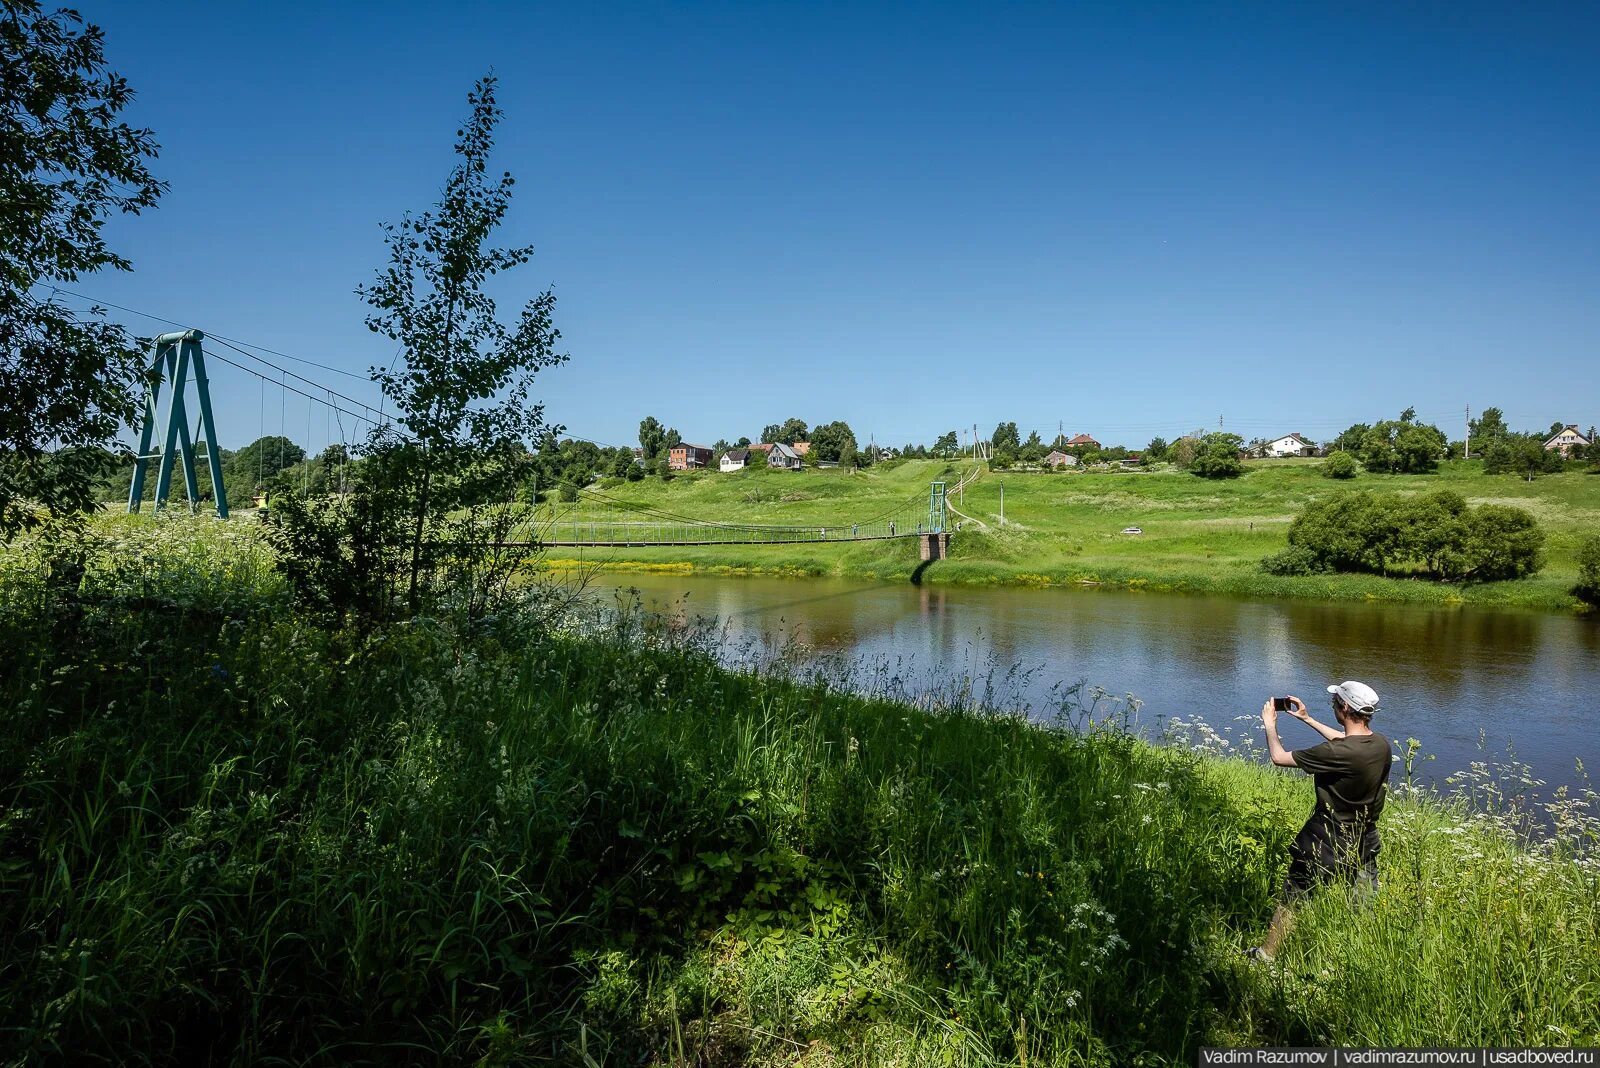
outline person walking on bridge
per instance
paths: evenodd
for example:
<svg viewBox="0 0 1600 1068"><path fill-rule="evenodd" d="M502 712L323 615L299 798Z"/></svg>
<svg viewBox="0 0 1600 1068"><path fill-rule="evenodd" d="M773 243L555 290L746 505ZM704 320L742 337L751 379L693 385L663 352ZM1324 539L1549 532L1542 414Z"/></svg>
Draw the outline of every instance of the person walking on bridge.
<svg viewBox="0 0 1600 1068"><path fill-rule="evenodd" d="M1320 884L1333 883L1356 886L1363 895L1375 894L1378 886L1377 857L1381 847L1377 825L1384 806L1394 751L1387 737L1370 729L1372 717L1378 710L1378 694L1362 682L1348 681L1327 688L1339 729L1315 721L1299 697L1269 699L1261 709L1271 762L1278 767L1297 767L1314 777L1316 800L1313 811L1291 845L1289 872L1262 945L1246 951L1253 959L1270 961L1293 926L1292 906ZM1326 740L1312 748L1286 751L1277 733L1277 713L1282 710L1308 724Z"/></svg>

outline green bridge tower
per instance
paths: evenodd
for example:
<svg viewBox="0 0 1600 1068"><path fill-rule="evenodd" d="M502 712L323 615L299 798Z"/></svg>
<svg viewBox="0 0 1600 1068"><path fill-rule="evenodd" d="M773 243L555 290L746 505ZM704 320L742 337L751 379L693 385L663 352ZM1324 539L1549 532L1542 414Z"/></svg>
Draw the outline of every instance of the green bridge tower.
<svg viewBox="0 0 1600 1068"><path fill-rule="evenodd" d="M196 441L204 440L218 517L228 518L228 509L201 342L204 334L194 329L162 334L154 339L138 449L129 492L128 513L139 512L142 502L147 463L159 458L153 508L158 511L163 508L169 494L175 460L181 455L186 495L193 511L201 504L194 465ZM185 401L186 385L192 368L200 417L192 439L188 429ZM163 383L171 381L161 450L151 452L158 416L158 403Z"/></svg>

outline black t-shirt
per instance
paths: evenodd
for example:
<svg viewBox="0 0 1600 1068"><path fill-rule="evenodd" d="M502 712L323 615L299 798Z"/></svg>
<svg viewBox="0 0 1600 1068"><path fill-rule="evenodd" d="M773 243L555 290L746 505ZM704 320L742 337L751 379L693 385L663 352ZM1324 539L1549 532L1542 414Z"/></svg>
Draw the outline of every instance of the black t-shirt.
<svg viewBox="0 0 1600 1068"><path fill-rule="evenodd" d="M1383 808L1393 755L1390 741L1381 734L1373 733L1329 740L1311 748L1293 751L1296 766L1313 775L1319 813L1345 826L1355 825L1374 826Z"/></svg>

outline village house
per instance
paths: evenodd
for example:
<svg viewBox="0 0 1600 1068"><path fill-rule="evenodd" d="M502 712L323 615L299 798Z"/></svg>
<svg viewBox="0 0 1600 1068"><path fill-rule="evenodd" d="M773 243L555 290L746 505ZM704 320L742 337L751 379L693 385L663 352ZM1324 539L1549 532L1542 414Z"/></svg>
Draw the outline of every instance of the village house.
<svg viewBox="0 0 1600 1068"><path fill-rule="evenodd" d="M747 465L751 450L743 446L729 451L722 456L720 463L720 470L725 473L744 469Z"/></svg>
<svg viewBox="0 0 1600 1068"><path fill-rule="evenodd" d="M1095 450L1103 449L1101 443L1087 434L1079 434L1067 441L1066 448L1085 448Z"/></svg>
<svg viewBox="0 0 1600 1068"><path fill-rule="evenodd" d="M798 452L791 446L781 443L775 443L770 446L767 461L769 468L792 470L800 470L803 462Z"/></svg>
<svg viewBox="0 0 1600 1068"><path fill-rule="evenodd" d="M1069 467L1077 465L1079 461L1076 456L1057 450L1053 450L1043 458L1043 463L1053 469L1058 469L1064 466Z"/></svg>
<svg viewBox="0 0 1600 1068"><path fill-rule="evenodd" d="M1295 456L1307 457L1315 455L1315 446L1296 432L1285 435L1267 442L1264 448L1266 456L1276 458Z"/></svg>
<svg viewBox="0 0 1600 1068"><path fill-rule="evenodd" d="M706 468L713 461L713 451L707 447L686 443L681 443L668 451L668 465L670 470L694 470Z"/></svg>
<svg viewBox="0 0 1600 1068"><path fill-rule="evenodd" d="M1575 447L1587 447L1592 443L1588 437L1581 433L1576 425L1567 425L1563 430L1547 439L1544 444L1544 449L1558 451L1565 457L1570 457Z"/></svg>
<svg viewBox="0 0 1600 1068"><path fill-rule="evenodd" d="M792 448L798 456L803 457L807 455L811 448L811 444L808 440L803 442L797 442L793 443Z"/></svg>

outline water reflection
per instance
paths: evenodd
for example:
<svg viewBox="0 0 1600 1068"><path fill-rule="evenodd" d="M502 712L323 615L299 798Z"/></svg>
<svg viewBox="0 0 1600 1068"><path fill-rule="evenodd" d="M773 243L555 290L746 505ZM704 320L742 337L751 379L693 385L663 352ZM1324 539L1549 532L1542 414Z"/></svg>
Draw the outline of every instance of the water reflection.
<svg viewBox="0 0 1600 1068"><path fill-rule="evenodd" d="M1349 677L1370 681L1383 696L1382 731L1397 740L1416 736L1437 758L1428 771L1436 779L1485 755L1479 739L1497 756L1509 747L1552 784L1575 783L1574 757L1600 767L1600 746L1593 740L1600 702L1600 622L1550 614L1456 610L1369 604L1262 603L1147 593L860 584L829 580L725 579L652 575L600 579L599 586L638 588L648 606L687 621L695 616L720 620L735 643L757 640L773 651L798 650L802 658L840 656L909 665L908 674L931 689L1020 666L1015 701L1044 706L1052 689L1081 679L1116 693L1133 691L1146 703L1147 718L1200 714L1218 728L1256 735L1249 722L1267 694L1297 693L1319 711L1327 706L1323 686ZM1283 732L1291 747L1315 742L1310 729L1291 721Z"/></svg>

